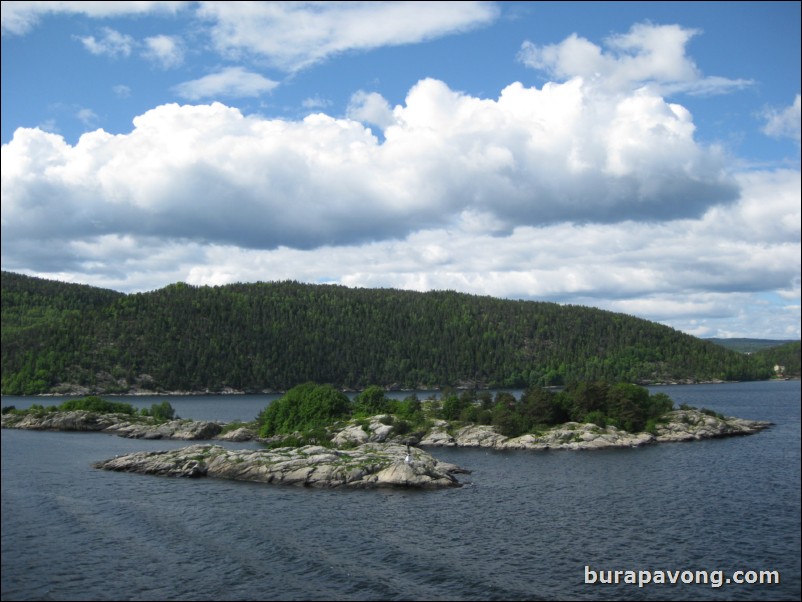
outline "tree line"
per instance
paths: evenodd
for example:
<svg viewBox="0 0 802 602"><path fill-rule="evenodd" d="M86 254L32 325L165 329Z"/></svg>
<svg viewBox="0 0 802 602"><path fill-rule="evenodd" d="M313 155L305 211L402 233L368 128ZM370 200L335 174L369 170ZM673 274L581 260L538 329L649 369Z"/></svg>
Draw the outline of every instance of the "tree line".
<svg viewBox="0 0 802 602"><path fill-rule="evenodd" d="M744 355L646 320L593 308L542 302L506 300L447 291L419 292L388 289L357 289L334 285L312 285L289 281L200 287L179 283L148 293L124 294L82 285L67 284L2 272L2 391L5 395L56 392L74 384L104 393L124 393L135 387L162 390L219 391L229 388L245 391L285 390L304 382L330 383L338 387L361 389L373 384L411 388L440 385L515 387L562 385L570 382L602 380L646 384L655 382L764 379L772 376L774 359L761 353Z"/></svg>
<svg viewBox="0 0 802 602"><path fill-rule="evenodd" d="M559 391L551 391L537 386L529 387L517 398L509 392L499 391L494 397L487 391L468 390L461 392L447 391L438 399L432 399L422 403L414 394L403 400L389 399L381 387L371 385L351 401L345 394L330 385L321 385L311 382L295 386L279 399L273 402L258 415L256 421L260 436L266 438L282 435L276 444L285 445L287 435L294 436L299 443L312 441L325 444L330 437L330 427L347 420L381 415L397 434L403 434L415 429L428 430L432 420L439 419L451 422L490 425L503 436L516 437L568 422L593 423L600 427L613 426L629 432L655 431L657 422L674 407L673 401L664 393L650 394L646 388L628 383L612 383L597 381L573 383Z"/></svg>

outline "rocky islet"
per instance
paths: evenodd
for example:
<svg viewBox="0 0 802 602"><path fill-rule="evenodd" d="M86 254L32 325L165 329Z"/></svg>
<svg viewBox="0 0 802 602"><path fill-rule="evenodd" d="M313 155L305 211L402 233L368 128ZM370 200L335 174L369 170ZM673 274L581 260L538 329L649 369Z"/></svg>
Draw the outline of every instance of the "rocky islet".
<svg viewBox="0 0 802 602"><path fill-rule="evenodd" d="M584 450L639 447L662 442L678 442L752 434L769 427L772 423L715 415L695 409L680 409L667 413L651 432L630 433L612 426L601 427L595 424L570 422L536 433L512 438L503 436L487 425L457 425L436 419L426 432L395 434L390 415L380 415L339 425L332 433L332 447L310 446L257 450L230 450L218 445L194 445L180 449L160 452L137 452L96 463L96 468L177 477L209 477L277 484L290 484L317 487L375 488L386 487L438 488L460 486L454 474L468 471L440 462L419 447L466 447L502 450ZM106 414L78 410L40 413L7 413L2 416L2 428L67 431L92 431L139 439L259 441L254 430L245 426L227 430L219 422L184 420L156 421L119 414Z"/></svg>

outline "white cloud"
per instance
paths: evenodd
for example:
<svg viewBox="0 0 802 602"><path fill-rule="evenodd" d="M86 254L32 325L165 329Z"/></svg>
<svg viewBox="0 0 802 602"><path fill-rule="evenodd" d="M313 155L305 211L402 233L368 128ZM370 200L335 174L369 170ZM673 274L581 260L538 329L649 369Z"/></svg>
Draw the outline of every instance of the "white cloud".
<svg viewBox="0 0 802 602"><path fill-rule="evenodd" d="M113 91L115 95L119 98L125 98L129 97L131 93L131 89L128 85L119 84L113 86Z"/></svg>
<svg viewBox="0 0 802 602"><path fill-rule="evenodd" d="M87 108L82 108L77 111L76 116L85 126L90 127L96 127L98 123L99 119L98 115L91 109Z"/></svg>
<svg viewBox="0 0 802 602"><path fill-rule="evenodd" d="M171 69L180 66L184 60L184 52L180 40L174 36L160 35L149 37L144 40L145 49L142 56L156 63L164 69Z"/></svg>
<svg viewBox="0 0 802 602"><path fill-rule="evenodd" d="M273 66L286 71L296 71L334 55L353 50L368 50L383 46L415 43L474 28L491 22L499 15L499 9L491 2L255 2L247 3L209 2L201 4L198 14L212 22L212 36L218 50L228 55L251 54L263 57Z"/></svg>
<svg viewBox="0 0 802 602"><path fill-rule="evenodd" d="M41 18L52 14L67 13L81 14L94 18L105 18L154 12L159 13L173 13L192 3L188 2L166 1L3 1L2 5L1 14L2 31L4 35L8 33L21 35L26 33L37 24Z"/></svg>
<svg viewBox="0 0 802 602"><path fill-rule="evenodd" d="M241 67L229 67L195 80L184 82L175 86L173 90L178 96L190 100L198 100L208 98L223 97L238 98L259 96L270 91L280 84L259 74L248 71Z"/></svg>
<svg viewBox="0 0 802 602"><path fill-rule="evenodd" d="M89 52L95 55L105 55L113 58L130 56L132 50L136 43L134 39L130 36L119 32L113 29L107 27L103 29L103 36L99 39L92 36L87 36L78 38Z"/></svg>
<svg viewBox="0 0 802 602"><path fill-rule="evenodd" d="M769 108L765 110L763 115L766 120L766 124L763 129L764 134L774 137L786 137L794 139L799 144L802 134L802 101L799 93L797 94L792 105L780 110Z"/></svg>
<svg viewBox="0 0 802 602"><path fill-rule="evenodd" d="M328 107L334 104L330 100L323 98L316 94L315 96L307 98L302 101L302 106L307 109L320 109Z"/></svg>
<svg viewBox="0 0 802 602"><path fill-rule="evenodd" d="M540 46L529 41L523 42L518 59L529 67L543 71L560 80L567 80L580 76L584 81L609 91L628 91L643 85L650 85L654 92L662 94L681 92L704 95L722 93L752 85L750 80L732 80L721 77L704 77L692 59L686 55L685 48L690 39L701 32L694 29L686 29L676 25L635 24L627 34L616 34L605 40L604 49L574 33L560 43Z"/></svg>
<svg viewBox="0 0 802 602"><path fill-rule="evenodd" d="M383 129L391 125L394 121L393 111L388 102L380 94L373 92L369 93L361 90L352 95L346 113L349 118L359 121L376 125Z"/></svg>
<svg viewBox="0 0 802 602"><path fill-rule="evenodd" d="M159 235L259 248L284 245L302 248L402 237L421 229L466 223L496 233L518 226L538 226L565 221L611 223L634 220L660 221L699 216L712 206L735 200L738 189L718 151L696 144L688 111L642 91L614 101L596 98L578 79L537 89L515 84L503 90L496 101L456 93L437 80L422 80L409 91L405 105L394 108L381 144L368 128L355 121L314 114L299 122L248 116L221 104L194 106L163 105L135 118L133 132L112 137L101 130L83 135L75 146L37 130L19 129L10 143L3 146L3 231L35 237L50 227L38 221L41 214L28 212L28 203L76 216L75 221L57 224L65 237L108 234ZM182 85L176 92L188 97L258 94L274 85L263 77L235 68Z"/></svg>

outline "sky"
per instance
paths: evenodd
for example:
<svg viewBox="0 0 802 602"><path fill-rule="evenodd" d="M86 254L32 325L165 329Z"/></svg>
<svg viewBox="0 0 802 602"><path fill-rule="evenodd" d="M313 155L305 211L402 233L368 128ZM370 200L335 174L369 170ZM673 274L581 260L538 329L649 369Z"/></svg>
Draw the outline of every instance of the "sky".
<svg viewBox="0 0 802 602"><path fill-rule="evenodd" d="M180 281L198 285L282 280L429 291L438 290L596 307L652 320L699 337L800 339L800 2L6 2L2 6L2 270L130 292L149 291Z"/></svg>

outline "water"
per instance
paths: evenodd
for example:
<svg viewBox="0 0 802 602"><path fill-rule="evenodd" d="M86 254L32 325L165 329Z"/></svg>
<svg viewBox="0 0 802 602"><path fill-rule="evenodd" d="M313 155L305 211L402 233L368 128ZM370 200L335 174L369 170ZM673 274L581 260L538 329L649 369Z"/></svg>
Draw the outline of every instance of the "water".
<svg viewBox="0 0 802 602"><path fill-rule="evenodd" d="M321 490L210 480L182 480L94 470L91 462L134 450L180 448L185 442L131 440L91 433L2 432L2 600L271 600L497 600L657 600L784 600L800 598L800 383L792 381L659 388L677 401L743 417L770 420L777 426L750 437L651 446L639 449L584 452L497 452L445 449L430 450L438 457L473 470L460 489L427 492L394 490L360 491ZM723 570L726 577L738 570L777 570L782 578L780 585L606 585L585 583L585 565L594 570ZM183 417L250 420L265 406L266 397L170 398ZM3 397L3 405L23 406L22 400ZM165 397L136 402L142 408Z"/></svg>

